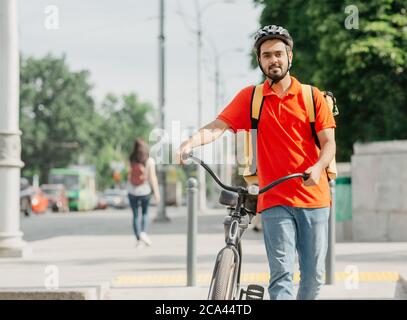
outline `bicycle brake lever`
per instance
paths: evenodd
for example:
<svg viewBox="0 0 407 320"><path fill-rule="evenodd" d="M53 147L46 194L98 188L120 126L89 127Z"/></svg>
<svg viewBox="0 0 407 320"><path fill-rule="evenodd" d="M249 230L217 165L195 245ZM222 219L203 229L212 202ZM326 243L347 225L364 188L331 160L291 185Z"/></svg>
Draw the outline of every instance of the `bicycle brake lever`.
<svg viewBox="0 0 407 320"><path fill-rule="evenodd" d="M255 184L249 186L248 185L247 190L250 195L258 195L259 193L259 186Z"/></svg>
<svg viewBox="0 0 407 320"><path fill-rule="evenodd" d="M181 159L185 164L189 164L193 162L192 161L190 158L192 157L192 152L188 153L182 153L181 155Z"/></svg>
<svg viewBox="0 0 407 320"><path fill-rule="evenodd" d="M182 160L186 160L193 154L189 153L183 153L182 152L181 157Z"/></svg>

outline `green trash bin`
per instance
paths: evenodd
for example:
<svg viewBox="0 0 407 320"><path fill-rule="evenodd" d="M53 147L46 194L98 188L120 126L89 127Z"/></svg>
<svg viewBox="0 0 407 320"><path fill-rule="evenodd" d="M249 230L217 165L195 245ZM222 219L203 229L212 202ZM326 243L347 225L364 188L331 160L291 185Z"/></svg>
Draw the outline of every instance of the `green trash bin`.
<svg viewBox="0 0 407 320"><path fill-rule="evenodd" d="M348 221L352 219L352 202L351 181L351 177L337 177L336 181L335 199L336 203L336 221L341 222Z"/></svg>

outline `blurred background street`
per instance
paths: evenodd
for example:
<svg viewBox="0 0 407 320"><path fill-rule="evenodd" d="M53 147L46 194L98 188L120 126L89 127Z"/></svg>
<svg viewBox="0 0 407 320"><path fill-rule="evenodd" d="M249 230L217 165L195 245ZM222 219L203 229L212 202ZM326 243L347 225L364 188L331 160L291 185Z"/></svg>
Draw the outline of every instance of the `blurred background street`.
<svg viewBox="0 0 407 320"><path fill-rule="evenodd" d="M407 275L407 12L405 0L347 1L301 1L267 0L178 0L124 1L0 0L0 298L95 299L205 299L217 252L224 246L222 221L226 211L218 204L219 189L208 175L194 165L182 166L175 164L172 155L181 142L218 115L241 89L264 81L253 53L253 34L263 25L278 24L288 29L294 40L292 75L303 82L334 93L339 110L336 133L338 176L333 187L335 211L332 215L331 242L335 284L323 287L320 299L405 299ZM129 159L135 139L143 139L150 147L150 156L155 159L161 200L150 204L148 235L152 241L152 246L136 246L128 195L131 170ZM242 172L245 160L242 135L227 133L213 145L204 147L200 155L226 184L243 185ZM252 224L243 238L242 284L256 283L268 288L268 265L261 231L255 232ZM187 179L197 177L199 197L197 248L197 286L186 288L187 234ZM298 269L294 278L298 287Z"/></svg>
<svg viewBox="0 0 407 320"><path fill-rule="evenodd" d="M150 247L135 247L135 240L131 227L131 213L129 209L122 210L112 209L83 213L57 214L50 213L23 219L22 226L24 237L32 250L32 255L23 260L12 258L2 260L2 272L0 278L0 297L4 291L21 292L25 290L47 292L57 298L56 291L61 290L59 297L66 297L68 291L87 292L89 298L118 299L206 299L209 288L209 283L217 252L223 247L223 210L211 210L199 216L198 223L197 250L197 287L186 287L187 239L186 235L187 223L185 207L174 208L169 209L170 223L155 223L151 221L150 236L153 243ZM323 287L320 299L399 299L406 298L404 284L407 267L407 243L336 243L336 285ZM251 226L243 237L242 286L253 283L267 288L268 278L268 265L261 232L254 232ZM58 271L58 288L46 290L49 266L56 266ZM295 280L297 289L299 276L297 270ZM89 294L95 289L97 293Z"/></svg>

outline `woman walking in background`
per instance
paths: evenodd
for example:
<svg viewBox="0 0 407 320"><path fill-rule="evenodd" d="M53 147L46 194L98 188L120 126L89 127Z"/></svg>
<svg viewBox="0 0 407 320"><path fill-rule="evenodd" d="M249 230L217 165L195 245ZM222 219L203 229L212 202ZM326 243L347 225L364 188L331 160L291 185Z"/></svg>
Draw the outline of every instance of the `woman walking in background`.
<svg viewBox="0 0 407 320"><path fill-rule="evenodd" d="M143 243L149 246L151 245L151 241L148 237L146 232L148 224L148 213L150 198L152 193L157 204L160 200L157 177L155 167L155 162L153 158L149 157L149 152L147 144L141 139L135 139L134 146L132 152L129 157L130 165L130 169L128 177L128 195L130 204L133 214L133 227L135 235L137 239L136 246L137 246ZM139 208L141 208L141 219L139 219Z"/></svg>

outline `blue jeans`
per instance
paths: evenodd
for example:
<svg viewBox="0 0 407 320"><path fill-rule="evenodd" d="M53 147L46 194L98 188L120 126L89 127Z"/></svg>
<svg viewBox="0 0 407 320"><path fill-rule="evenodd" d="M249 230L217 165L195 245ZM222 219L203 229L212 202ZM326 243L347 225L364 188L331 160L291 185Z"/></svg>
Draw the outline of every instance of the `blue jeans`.
<svg viewBox="0 0 407 320"><path fill-rule="evenodd" d="M307 300L316 299L323 284L325 272L325 262L328 245L328 223L330 208L319 208L311 209L286 206L276 206L261 212L264 233L264 237L270 270L270 281L268 289L271 300L284 299L294 299L293 285L296 250L298 254L300 271L301 276L297 299L302 300Z"/></svg>
<svg viewBox="0 0 407 320"><path fill-rule="evenodd" d="M135 196L131 194L128 194L130 204L133 214L133 227L134 233L138 241L140 238L140 233L147 231L148 221L148 208L151 196L149 195L139 196ZM139 207L141 207L141 226L139 220Z"/></svg>

